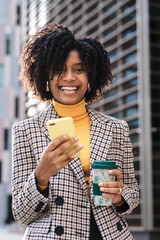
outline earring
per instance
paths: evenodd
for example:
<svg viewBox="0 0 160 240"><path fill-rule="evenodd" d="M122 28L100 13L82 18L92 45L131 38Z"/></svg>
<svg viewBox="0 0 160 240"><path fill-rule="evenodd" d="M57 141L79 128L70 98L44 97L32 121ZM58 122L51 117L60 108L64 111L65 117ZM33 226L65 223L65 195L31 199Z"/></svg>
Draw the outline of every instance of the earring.
<svg viewBox="0 0 160 240"><path fill-rule="evenodd" d="M49 92L49 82L47 80L46 87L46 91Z"/></svg>
<svg viewBox="0 0 160 240"><path fill-rule="evenodd" d="M92 91L91 90L90 83L88 81L88 92Z"/></svg>

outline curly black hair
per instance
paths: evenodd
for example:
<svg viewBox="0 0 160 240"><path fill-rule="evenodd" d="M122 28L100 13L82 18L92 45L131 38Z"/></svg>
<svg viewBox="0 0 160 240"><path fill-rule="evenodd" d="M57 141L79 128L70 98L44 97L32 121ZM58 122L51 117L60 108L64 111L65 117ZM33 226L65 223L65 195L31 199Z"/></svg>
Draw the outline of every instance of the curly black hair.
<svg viewBox="0 0 160 240"><path fill-rule="evenodd" d="M24 82L25 89L33 91L35 95L45 101L53 99L52 93L47 91L47 83L50 79L55 73L57 68L62 70L68 55L71 50L78 50L80 54L82 60L82 64L86 67L88 76L88 80L90 84L90 91L87 91L85 95L85 102L91 102L98 98L102 94L104 87L109 85L112 81L114 77L112 72L112 68L110 62L107 51L103 47L100 42L95 39L88 37L79 38L75 38L74 34L65 26L54 23L52 24L48 24L34 35L31 38L26 44L23 49L20 61L21 67L21 71L19 76L19 80L23 80Z"/></svg>

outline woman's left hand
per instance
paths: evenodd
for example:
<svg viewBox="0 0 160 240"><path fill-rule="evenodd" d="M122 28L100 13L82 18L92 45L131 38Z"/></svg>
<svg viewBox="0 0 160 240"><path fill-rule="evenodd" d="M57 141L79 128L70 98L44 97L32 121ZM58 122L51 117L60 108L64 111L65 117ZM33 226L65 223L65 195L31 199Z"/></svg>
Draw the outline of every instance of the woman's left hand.
<svg viewBox="0 0 160 240"><path fill-rule="evenodd" d="M121 171L117 169L113 169L115 170L108 170L109 174L112 174L116 176L116 181L106 182L101 182L99 183L100 191L102 191L102 196L108 198L112 199L113 204L118 205L122 200L122 193L124 185L121 179ZM89 183L93 183L93 179L91 179L90 178Z"/></svg>

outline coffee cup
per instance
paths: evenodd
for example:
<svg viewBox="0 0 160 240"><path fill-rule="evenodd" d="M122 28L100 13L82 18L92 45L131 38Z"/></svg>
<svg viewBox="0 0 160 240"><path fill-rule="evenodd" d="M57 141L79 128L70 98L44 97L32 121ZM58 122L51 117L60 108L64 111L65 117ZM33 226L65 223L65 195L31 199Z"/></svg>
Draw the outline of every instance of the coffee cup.
<svg viewBox="0 0 160 240"><path fill-rule="evenodd" d="M107 198L102 196L102 192L100 191L100 187L97 185L101 182L104 182L115 181L115 175L110 174L109 175L108 170L115 169L117 169L118 166L116 165L114 161L94 161L92 165L91 164L93 179L93 192L94 204L98 206L108 206L112 205L112 199Z"/></svg>

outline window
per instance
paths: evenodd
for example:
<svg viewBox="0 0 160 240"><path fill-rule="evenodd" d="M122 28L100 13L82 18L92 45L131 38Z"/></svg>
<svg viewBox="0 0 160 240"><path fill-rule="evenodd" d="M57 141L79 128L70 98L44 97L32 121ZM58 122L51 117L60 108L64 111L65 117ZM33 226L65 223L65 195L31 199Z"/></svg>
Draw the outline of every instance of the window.
<svg viewBox="0 0 160 240"><path fill-rule="evenodd" d="M130 94L124 98L124 102L126 103L130 103L137 100L137 92Z"/></svg>
<svg viewBox="0 0 160 240"><path fill-rule="evenodd" d="M123 32L122 36L128 38L133 34L137 33L136 32L136 30L134 29L127 29L127 30Z"/></svg>
<svg viewBox="0 0 160 240"><path fill-rule="evenodd" d="M134 66L133 66L129 68L123 72L123 76L125 77L129 77L133 74L137 72L137 68Z"/></svg>
<svg viewBox="0 0 160 240"><path fill-rule="evenodd" d="M134 108L130 108L126 110L125 111L125 117L130 117L135 115L138 114L138 110L137 107L132 107Z"/></svg>
<svg viewBox="0 0 160 240"><path fill-rule="evenodd" d="M109 98L112 97L118 93L118 89L116 88L112 88L114 89L108 90L105 94L104 92L104 96Z"/></svg>
<svg viewBox="0 0 160 240"><path fill-rule="evenodd" d="M113 50L113 51L109 53L109 56L110 60L111 60L116 57L118 53L117 54L117 49Z"/></svg>
<svg viewBox="0 0 160 240"><path fill-rule="evenodd" d="M0 64L0 87L2 87L4 82L4 65Z"/></svg>
<svg viewBox="0 0 160 240"><path fill-rule="evenodd" d="M10 54L10 35L7 35L6 38L6 53L7 55Z"/></svg>
<svg viewBox="0 0 160 240"><path fill-rule="evenodd" d="M18 118L19 112L19 98L17 96L15 99L15 117Z"/></svg>
<svg viewBox="0 0 160 240"><path fill-rule="evenodd" d="M133 79L129 81L127 81L127 82L123 84L123 89L125 90L133 87L137 85L138 84L137 79Z"/></svg>
<svg viewBox="0 0 160 240"><path fill-rule="evenodd" d="M7 150L8 148L8 129L5 129L4 132L4 149Z"/></svg>
<svg viewBox="0 0 160 240"><path fill-rule="evenodd" d="M105 111L110 110L116 107L118 107L119 103L119 100L114 100L116 101L113 101L107 104L103 105L103 110Z"/></svg>
<svg viewBox="0 0 160 240"><path fill-rule="evenodd" d="M117 113L113 114L111 116L118 119L119 118L119 114Z"/></svg>
<svg viewBox="0 0 160 240"><path fill-rule="evenodd" d="M20 23L20 6L18 4L17 8L16 19L16 24L19 25Z"/></svg>
<svg viewBox="0 0 160 240"><path fill-rule="evenodd" d="M130 130L131 129L138 128L139 124L139 123L138 119L134 120L128 122Z"/></svg>
<svg viewBox="0 0 160 240"><path fill-rule="evenodd" d="M129 63L135 60L137 56L137 53L135 52L129 55L124 58L124 63Z"/></svg>
<svg viewBox="0 0 160 240"><path fill-rule="evenodd" d="M136 134L130 135L131 142L134 143L138 142L139 140L139 136L136 132Z"/></svg>
<svg viewBox="0 0 160 240"><path fill-rule="evenodd" d="M8 211L7 216L6 223L10 223L15 220L14 219L12 212L12 197L10 194L8 197L8 209L7 207Z"/></svg>

